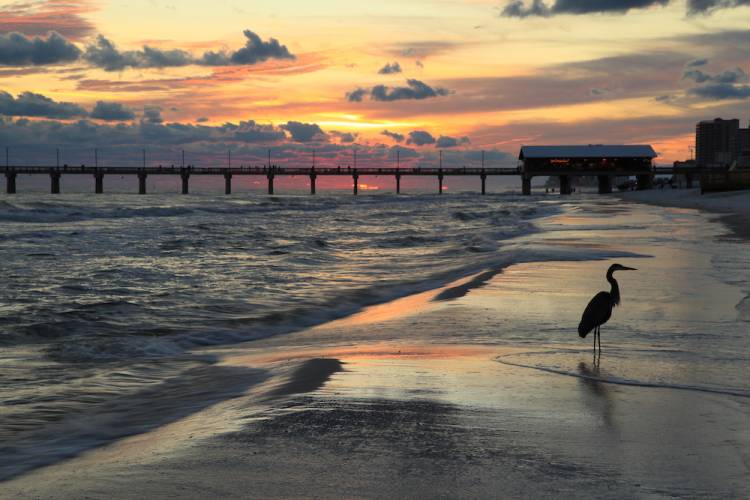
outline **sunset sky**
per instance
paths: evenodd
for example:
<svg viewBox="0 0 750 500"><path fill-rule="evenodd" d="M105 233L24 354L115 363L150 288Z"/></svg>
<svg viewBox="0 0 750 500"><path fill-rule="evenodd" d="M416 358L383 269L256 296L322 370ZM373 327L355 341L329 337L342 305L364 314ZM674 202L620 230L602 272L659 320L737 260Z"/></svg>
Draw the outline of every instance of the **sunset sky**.
<svg viewBox="0 0 750 500"><path fill-rule="evenodd" d="M377 2L194 0L24 0L0 5L0 143L27 149L37 145L74 148L93 147L123 151L144 147L216 152L231 149L241 158L261 158L269 146L281 157L294 158L316 148L322 161L338 162L356 146L365 161L390 161L397 145L405 161L432 161L441 148L452 162L475 162L481 149L494 165L513 165L521 144L651 143L660 154L659 163L688 158L696 120L718 117L750 119L748 68L750 53L750 0L585 0L507 1L381 0Z"/></svg>

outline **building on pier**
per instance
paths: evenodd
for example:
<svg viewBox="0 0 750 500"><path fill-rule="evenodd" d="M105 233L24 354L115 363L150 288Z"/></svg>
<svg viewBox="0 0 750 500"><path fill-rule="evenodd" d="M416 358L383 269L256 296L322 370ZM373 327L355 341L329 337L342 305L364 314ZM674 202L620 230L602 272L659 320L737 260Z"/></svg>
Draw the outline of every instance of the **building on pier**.
<svg viewBox="0 0 750 500"><path fill-rule="evenodd" d="M560 189L563 194L569 194L571 190L571 177L584 176L598 176L600 193L611 193L613 177L637 175L641 187L648 187L652 179L653 160L658 156L651 145L561 145L559 146L523 146L520 151L521 171L524 178L524 191L530 188L530 179L535 176L551 176L560 178Z"/></svg>

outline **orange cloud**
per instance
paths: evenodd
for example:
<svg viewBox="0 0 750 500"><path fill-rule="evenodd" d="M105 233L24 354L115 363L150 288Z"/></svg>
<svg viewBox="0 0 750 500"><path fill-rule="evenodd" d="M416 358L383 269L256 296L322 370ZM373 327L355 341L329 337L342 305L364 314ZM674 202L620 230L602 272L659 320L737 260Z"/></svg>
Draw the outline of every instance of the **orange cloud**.
<svg viewBox="0 0 750 500"><path fill-rule="evenodd" d="M77 41L95 32L95 26L83 16L98 9L89 0L37 0L39 1L16 2L0 8L0 32L18 32L31 36L44 35L51 31L55 31L69 39Z"/></svg>

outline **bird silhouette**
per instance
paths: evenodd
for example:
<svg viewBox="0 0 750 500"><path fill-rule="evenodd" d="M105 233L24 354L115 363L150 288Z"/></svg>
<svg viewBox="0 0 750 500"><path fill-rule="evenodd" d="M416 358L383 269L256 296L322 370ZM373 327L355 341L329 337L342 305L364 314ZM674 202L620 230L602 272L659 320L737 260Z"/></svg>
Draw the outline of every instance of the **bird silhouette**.
<svg viewBox="0 0 750 500"><path fill-rule="evenodd" d="M599 345L599 353L601 353L600 327L610 319L614 307L620 304L620 292L618 283L614 278L613 274L617 271L634 270L638 270L618 264L613 264L608 270L606 276L607 281L611 284L611 288L610 292L603 291L594 296L587 306L583 313L578 329L579 334L581 338L585 338L593 329L594 333L594 354L596 354L597 337Z"/></svg>

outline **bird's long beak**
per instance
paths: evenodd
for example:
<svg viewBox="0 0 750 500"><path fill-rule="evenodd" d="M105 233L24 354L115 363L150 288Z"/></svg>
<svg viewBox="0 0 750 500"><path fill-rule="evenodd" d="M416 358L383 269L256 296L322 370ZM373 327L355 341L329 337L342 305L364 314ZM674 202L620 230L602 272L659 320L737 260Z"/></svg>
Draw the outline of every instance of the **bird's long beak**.
<svg viewBox="0 0 750 500"><path fill-rule="evenodd" d="M637 270L639 269L628 267L622 266L621 270Z"/></svg>

